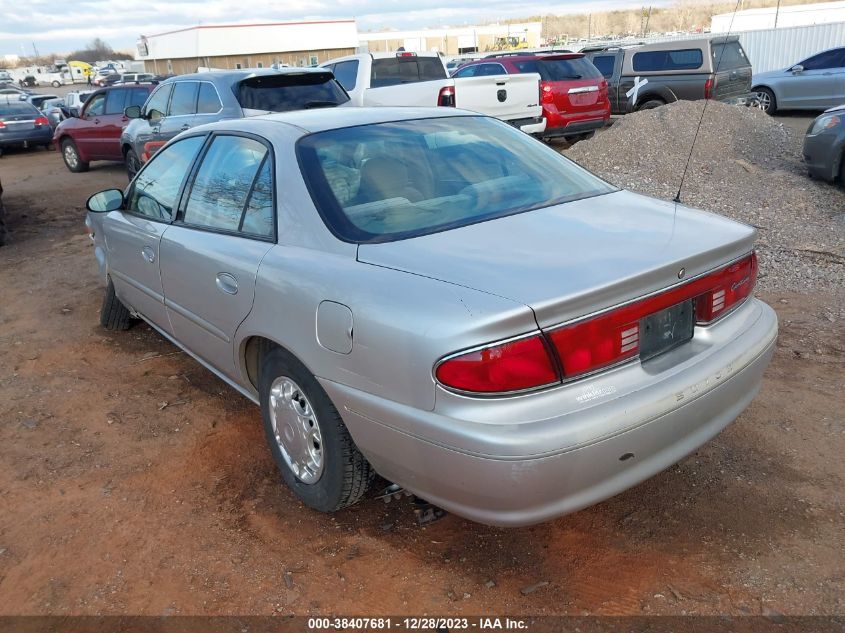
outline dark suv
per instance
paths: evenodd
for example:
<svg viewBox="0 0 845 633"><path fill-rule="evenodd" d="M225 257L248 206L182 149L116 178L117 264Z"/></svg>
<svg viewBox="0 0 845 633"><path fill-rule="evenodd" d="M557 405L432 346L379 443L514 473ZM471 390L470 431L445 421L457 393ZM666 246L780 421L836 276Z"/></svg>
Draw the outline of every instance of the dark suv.
<svg viewBox="0 0 845 633"><path fill-rule="evenodd" d="M503 53L468 62L451 75L456 78L491 75L536 73L540 75L539 98L547 124L542 136L546 138L566 136L570 141L588 137L606 124L610 116L607 82L593 64L580 53L565 52L548 54L518 53Z"/></svg>
<svg viewBox="0 0 845 633"><path fill-rule="evenodd" d="M721 36L621 47L590 47L582 50L608 81L612 113L625 114L636 110L652 108L679 100L713 99L743 103L752 101L751 86L752 66L736 36Z"/></svg>
<svg viewBox="0 0 845 633"><path fill-rule="evenodd" d="M305 68L284 68L256 71L218 71L176 76L161 83L142 107L127 108L126 115L132 120L121 135L121 147L130 180L156 151L179 133L196 126L221 120L269 113L311 108L337 106L350 100L347 94L329 70Z"/></svg>

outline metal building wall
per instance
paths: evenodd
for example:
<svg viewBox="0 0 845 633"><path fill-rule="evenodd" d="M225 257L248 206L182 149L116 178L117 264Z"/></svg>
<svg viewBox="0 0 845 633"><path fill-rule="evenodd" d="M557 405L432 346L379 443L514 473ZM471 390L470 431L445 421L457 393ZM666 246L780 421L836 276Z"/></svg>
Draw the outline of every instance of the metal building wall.
<svg viewBox="0 0 845 633"><path fill-rule="evenodd" d="M839 46L845 46L845 22L743 32L737 34L752 64L755 73L788 67L817 52Z"/></svg>

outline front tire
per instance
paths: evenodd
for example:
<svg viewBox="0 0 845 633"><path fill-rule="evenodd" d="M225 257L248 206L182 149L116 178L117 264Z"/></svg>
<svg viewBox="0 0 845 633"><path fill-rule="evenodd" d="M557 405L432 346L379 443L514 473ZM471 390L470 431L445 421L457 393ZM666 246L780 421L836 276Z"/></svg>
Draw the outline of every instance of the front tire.
<svg viewBox="0 0 845 633"><path fill-rule="evenodd" d="M68 169L74 173L86 172L89 168L89 163L81 160L78 149L73 140L69 138L64 138L61 143L62 157Z"/></svg>
<svg viewBox="0 0 845 633"><path fill-rule="evenodd" d="M329 397L313 375L296 359L283 349L276 347L264 352L261 358L259 380L259 390L263 425L271 452L286 484L303 503L322 512L332 512L356 503L365 494L375 473L358 449Z"/></svg>
<svg viewBox="0 0 845 633"><path fill-rule="evenodd" d="M61 84L59 81L55 80L54 80L51 85L55 88L57 88L61 86Z"/></svg>
<svg viewBox="0 0 845 633"><path fill-rule="evenodd" d="M140 161L134 150L130 148L126 151L125 158L125 162L128 178L131 182L141 167Z"/></svg>
<svg viewBox="0 0 845 633"><path fill-rule="evenodd" d="M112 281L109 279L108 283L104 296L100 314L100 322L101 326L110 331L124 331L129 329L133 324L135 320L132 316L129 310L120 300L115 293Z"/></svg>
<svg viewBox="0 0 845 633"><path fill-rule="evenodd" d="M774 94L769 88L759 88L754 92L756 92L759 105L758 107L767 114L771 115L775 114L777 107L776 99Z"/></svg>

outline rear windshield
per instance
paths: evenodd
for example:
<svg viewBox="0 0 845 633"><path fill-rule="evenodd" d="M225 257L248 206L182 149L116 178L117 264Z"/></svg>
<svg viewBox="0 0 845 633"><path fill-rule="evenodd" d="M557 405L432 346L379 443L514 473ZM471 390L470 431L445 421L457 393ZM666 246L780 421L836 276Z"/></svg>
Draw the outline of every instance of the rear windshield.
<svg viewBox="0 0 845 633"><path fill-rule="evenodd" d="M727 42L729 43L712 44L713 67L715 72L750 67L751 64L741 46L738 42Z"/></svg>
<svg viewBox="0 0 845 633"><path fill-rule="evenodd" d="M301 171L316 206L327 225L340 239L356 243L393 241L459 227L491 219L611 192L613 187L529 136L495 119L484 117L447 117L376 124L325 131L303 137L296 146Z"/></svg>
<svg viewBox="0 0 845 633"><path fill-rule="evenodd" d="M406 56L399 57L374 59L372 63L371 78L371 87L383 87L403 84L442 79L448 78L444 65L438 57L426 57Z"/></svg>
<svg viewBox="0 0 845 633"><path fill-rule="evenodd" d="M700 68L703 63L703 55L701 49L684 49L680 50L636 52L633 57L633 70L639 72L685 70L694 70Z"/></svg>
<svg viewBox="0 0 845 633"><path fill-rule="evenodd" d="M40 112L32 105L28 103L18 102L8 102L10 103L0 102L0 116L16 116L24 114L28 114L36 116L40 116Z"/></svg>
<svg viewBox="0 0 845 633"><path fill-rule="evenodd" d="M315 73L263 75L243 80L235 86L237 100L243 109L265 112L280 112L320 107L330 107L347 102L349 97L330 72Z"/></svg>
<svg viewBox="0 0 845 633"><path fill-rule="evenodd" d="M544 81L557 81L583 79L595 79L602 78L601 74L591 62L584 57L568 59L544 59L528 61L515 62L515 66L523 73L538 72Z"/></svg>

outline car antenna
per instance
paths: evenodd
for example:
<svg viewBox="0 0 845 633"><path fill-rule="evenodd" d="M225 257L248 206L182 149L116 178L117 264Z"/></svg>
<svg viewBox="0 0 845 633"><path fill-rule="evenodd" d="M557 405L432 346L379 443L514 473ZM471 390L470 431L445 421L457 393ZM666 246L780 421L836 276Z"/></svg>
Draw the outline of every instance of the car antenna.
<svg viewBox="0 0 845 633"><path fill-rule="evenodd" d="M694 150L695 146L707 107L708 99L705 98L701 114L693 139L690 150L682 175L677 193L673 200L676 205L681 202L681 193ZM725 40L730 36L732 29L733 23L742 0L737 0L734 11L731 17L728 30L724 36ZM714 80L721 66L722 59L727 45L727 40L722 47L714 71Z"/></svg>

